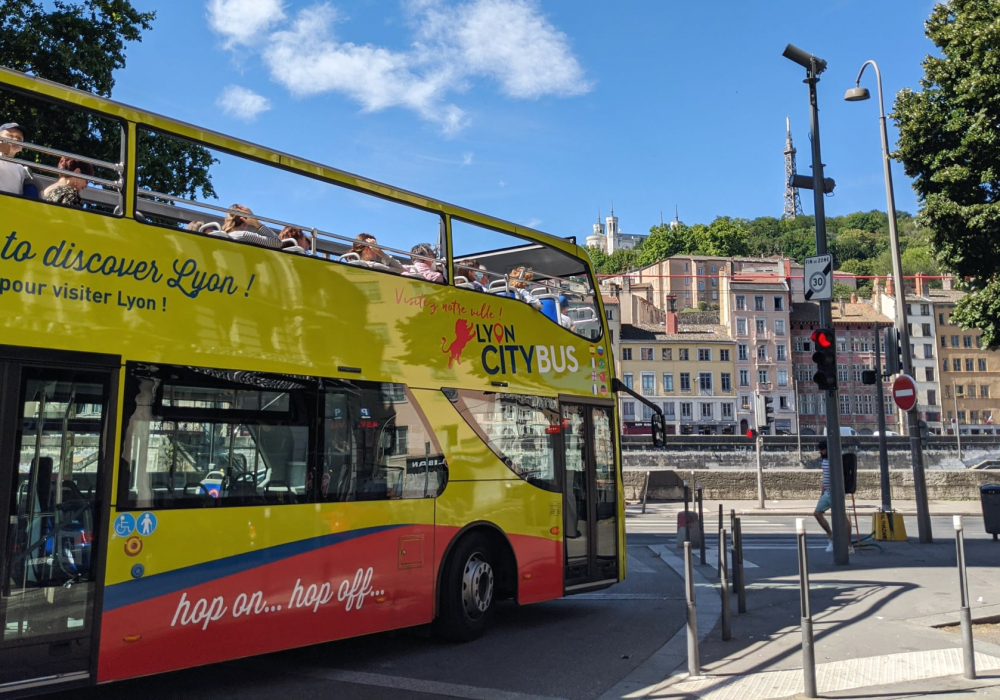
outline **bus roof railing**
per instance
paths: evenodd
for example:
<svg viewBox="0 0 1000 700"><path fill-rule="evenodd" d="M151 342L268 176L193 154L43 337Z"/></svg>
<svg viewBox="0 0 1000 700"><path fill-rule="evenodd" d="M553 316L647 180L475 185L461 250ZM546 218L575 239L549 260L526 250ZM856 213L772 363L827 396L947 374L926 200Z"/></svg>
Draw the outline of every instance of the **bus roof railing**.
<svg viewBox="0 0 1000 700"><path fill-rule="evenodd" d="M0 154L0 161L8 162L31 169L58 175L83 179L93 183L107 186L119 191L123 186L123 180L120 178L116 181L109 180L96 176L63 169L56 167L30 161L8 157ZM90 163L89 159L81 157L77 160L82 160Z"/></svg>
<svg viewBox="0 0 1000 700"><path fill-rule="evenodd" d="M123 171L125 166L121 163L116 164L98 159L59 150L25 141L0 137L0 143L6 143L30 150L53 156L62 158L64 157L83 161L95 166L114 171L120 175Z"/></svg>

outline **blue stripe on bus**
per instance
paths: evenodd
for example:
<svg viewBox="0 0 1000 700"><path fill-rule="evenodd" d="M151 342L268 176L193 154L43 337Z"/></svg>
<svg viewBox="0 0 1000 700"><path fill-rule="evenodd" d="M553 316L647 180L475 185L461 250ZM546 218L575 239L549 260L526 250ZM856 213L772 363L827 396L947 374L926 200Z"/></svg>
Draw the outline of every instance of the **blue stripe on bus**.
<svg viewBox="0 0 1000 700"><path fill-rule="evenodd" d="M138 579L118 583L105 588L103 610L107 612L199 585L220 578L243 572L288 558L353 539L378 533L383 531L403 527L407 525L388 525L360 529L316 537L232 556Z"/></svg>

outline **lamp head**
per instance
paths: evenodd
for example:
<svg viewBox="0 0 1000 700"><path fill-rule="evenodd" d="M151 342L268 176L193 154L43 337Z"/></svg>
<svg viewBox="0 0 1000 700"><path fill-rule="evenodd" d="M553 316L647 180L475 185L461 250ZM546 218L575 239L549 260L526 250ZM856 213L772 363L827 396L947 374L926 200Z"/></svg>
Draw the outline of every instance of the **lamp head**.
<svg viewBox="0 0 1000 700"><path fill-rule="evenodd" d="M870 91L866 88L858 86L847 90L844 99L847 101L862 101L870 99Z"/></svg>

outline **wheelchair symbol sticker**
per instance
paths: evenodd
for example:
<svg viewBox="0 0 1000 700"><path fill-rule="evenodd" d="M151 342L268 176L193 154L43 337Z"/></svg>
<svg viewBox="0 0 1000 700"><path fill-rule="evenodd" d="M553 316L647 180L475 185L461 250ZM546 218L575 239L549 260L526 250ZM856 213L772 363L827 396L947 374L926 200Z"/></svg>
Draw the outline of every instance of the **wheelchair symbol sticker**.
<svg viewBox="0 0 1000 700"><path fill-rule="evenodd" d="M155 515L150 512L144 512L138 517L137 526L138 533L144 536L148 536L154 533L157 527L157 520Z"/></svg>
<svg viewBox="0 0 1000 700"><path fill-rule="evenodd" d="M132 534L135 529L136 522L134 516L130 513L121 513L116 518L114 524L114 530L116 535L120 537L126 537Z"/></svg>

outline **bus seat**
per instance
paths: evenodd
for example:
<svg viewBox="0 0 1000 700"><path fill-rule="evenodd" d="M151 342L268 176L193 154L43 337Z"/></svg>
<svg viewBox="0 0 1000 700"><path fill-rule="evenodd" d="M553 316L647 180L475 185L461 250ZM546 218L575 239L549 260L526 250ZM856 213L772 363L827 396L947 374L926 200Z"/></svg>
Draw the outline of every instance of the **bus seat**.
<svg viewBox="0 0 1000 700"><path fill-rule="evenodd" d="M356 265L362 262L359 253L350 252L342 255L339 261L343 263Z"/></svg>
<svg viewBox="0 0 1000 700"><path fill-rule="evenodd" d="M488 291L491 293L507 294L507 281L504 279L500 279L491 281L488 287Z"/></svg>
<svg viewBox="0 0 1000 700"><path fill-rule="evenodd" d="M466 276L458 275L453 280L456 286L462 285L469 284L469 281Z"/></svg>
<svg viewBox="0 0 1000 700"><path fill-rule="evenodd" d="M282 252L300 254L304 255L308 252L303 248L296 245L286 246L282 247Z"/></svg>
<svg viewBox="0 0 1000 700"><path fill-rule="evenodd" d="M558 323L559 319L558 314L558 308L556 299L549 294L549 298L543 298L539 299L542 305L541 309L541 313L554 321Z"/></svg>
<svg viewBox="0 0 1000 700"><path fill-rule="evenodd" d="M28 182L26 181L23 186L23 196L27 198L34 199L39 199L39 191L37 186L32 182Z"/></svg>

